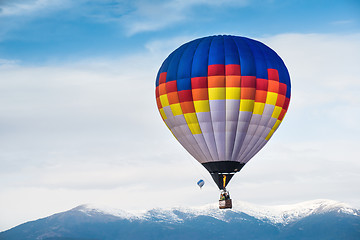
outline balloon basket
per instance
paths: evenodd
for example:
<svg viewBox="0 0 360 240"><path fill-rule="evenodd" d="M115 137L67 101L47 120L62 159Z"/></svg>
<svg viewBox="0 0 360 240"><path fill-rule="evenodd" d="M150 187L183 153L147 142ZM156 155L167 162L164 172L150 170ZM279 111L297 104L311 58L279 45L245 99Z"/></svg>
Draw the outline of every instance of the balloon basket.
<svg viewBox="0 0 360 240"><path fill-rule="evenodd" d="M231 209L232 207L232 200L230 199L226 199L228 200L219 200L219 209Z"/></svg>

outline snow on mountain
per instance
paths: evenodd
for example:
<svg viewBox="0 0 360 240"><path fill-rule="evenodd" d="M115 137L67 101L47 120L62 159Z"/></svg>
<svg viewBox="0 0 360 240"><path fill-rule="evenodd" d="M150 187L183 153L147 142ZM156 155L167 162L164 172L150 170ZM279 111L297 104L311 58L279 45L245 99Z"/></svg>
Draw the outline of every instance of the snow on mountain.
<svg viewBox="0 0 360 240"><path fill-rule="evenodd" d="M332 200L319 199L290 205L266 206L258 205L240 201L233 201L233 209L223 210L218 209L218 205L217 203L196 207L177 207L166 209L158 208L146 211L129 212L117 209L102 206L88 205L82 205L72 210L80 211L90 216L96 214L104 214L114 216L132 221L136 220L143 221L151 220L159 222L169 222L178 223L182 222L186 219L202 216L209 216L222 221L228 222L233 220L234 216L229 216L229 213L243 213L263 221L267 221L273 224L281 224L285 225L289 223L313 214L319 214L329 212L336 212L359 216L359 211L351 207L350 205ZM239 218L238 214L235 218Z"/></svg>
<svg viewBox="0 0 360 240"><path fill-rule="evenodd" d="M143 219L143 215L145 214L145 211L134 212L130 212L119 209L113 208L107 206L103 206L91 204L84 204L79 206L72 209L74 211L78 211L84 213L89 216L93 216L101 214L110 215L121 218L121 219L136 220Z"/></svg>
<svg viewBox="0 0 360 240"><path fill-rule="evenodd" d="M235 211L239 212L240 211L245 213L256 218L263 220L267 219L273 223L286 224L299 219L303 218L312 214L319 214L327 212L332 212L334 211L354 215L358 215L358 210L354 209L350 205L332 200L319 199L290 205L266 206L261 206L248 203L241 202L237 202L235 206Z"/></svg>

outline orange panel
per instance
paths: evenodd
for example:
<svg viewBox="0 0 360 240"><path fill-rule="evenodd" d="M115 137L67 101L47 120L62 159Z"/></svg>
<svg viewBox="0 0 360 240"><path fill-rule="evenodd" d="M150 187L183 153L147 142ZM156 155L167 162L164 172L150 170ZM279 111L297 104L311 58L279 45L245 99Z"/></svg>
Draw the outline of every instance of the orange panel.
<svg viewBox="0 0 360 240"><path fill-rule="evenodd" d="M206 100L210 99L208 97L208 89L206 88L201 88L197 89L192 89L192 93L193 101L204 100Z"/></svg>
<svg viewBox="0 0 360 240"><path fill-rule="evenodd" d="M255 96L255 102L259 102L264 103L266 102L267 92L268 91L258 90L257 89Z"/></svg>
<svg viewBox="0 0 360 240"><path fill-rule="evenodd" d="M188 113L192 113L195 112L194 105L194 103L192 102L181 102L180 104L183 112L184 114Z"/></svg>
<svg viewBox="0 0 360 240"><path fill-rule="evenodd" d="M178 93L176 92L172 92L167 94L169 103L170 105L173 104L179 103Z"/></svg>
<svg viewBox="0 0 360 240"><path fill-rule="evenodd" d="M223 87L225 87L225 76L209 76L208 79L208 88Z"/></svg>
<svg viewBox="0 0 360 240"><path fill-rule="evenodd" d="M255 88L243 88L245 87L241 88L241 99L249 99L254 100L255 98Z"/></svg>
<svg viewBox="0 0 360 240"><path fill-rule="evenodd" d="M271 92L278 93L279 91L279 82L271 80L269 80L268 83L268 91Z"/></svg>
<svg viewBox="0 0 360 240"><path fill-rule="evenodd" d="M166 94L167 93L166 89L166 85L167 84L163 83L159 85L159 94L162 95Z"/></svg>
<svg viewBox="0 0 360 240"><path fill-rule="evenodd" d="M226 87L240 87L241 85L241 77L239 76L226 76Z"/></svg>

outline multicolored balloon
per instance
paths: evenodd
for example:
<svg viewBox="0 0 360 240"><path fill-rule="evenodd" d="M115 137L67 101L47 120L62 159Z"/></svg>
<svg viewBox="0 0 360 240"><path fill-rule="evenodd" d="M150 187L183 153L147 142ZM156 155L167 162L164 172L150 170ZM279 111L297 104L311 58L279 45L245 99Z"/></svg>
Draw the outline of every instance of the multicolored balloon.
<svg viewBox="0 0 360 240"><path fill-rule="evenodd" d="M205 184L204 180L200 179L197 183L197 184L200 188L201 189L204 185Z"/></svg>
<svg viewBox="0 0 360 240"><path fill-rule="evenodd" d="M163 63L156 78L156 99L158 108L163 120L175 137L188 152L210 172L219 189L224 189L234 174L242 169L245 164L267 143L282 121L288 109L291 89L289 73L281 58L270 48L258 41L243 37L223 35L221 36L210 36L194 40L181 46L170 54Z"/></svg>

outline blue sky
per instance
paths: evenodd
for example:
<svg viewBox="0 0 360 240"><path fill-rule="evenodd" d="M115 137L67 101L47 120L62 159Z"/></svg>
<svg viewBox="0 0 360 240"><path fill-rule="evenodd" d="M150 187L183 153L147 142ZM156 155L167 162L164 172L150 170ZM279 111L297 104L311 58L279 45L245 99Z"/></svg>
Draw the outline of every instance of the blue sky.
<svg viewBox="0 0 360 240"><path fill-rule="evenodd" d="M98 56L115 56L145 51L144 47L150 40L187 35L197 37L217 33L242 33L242 35L259 37L284 33L340 33L345 34L353 32L359 29L359 14L360 4L355 1L246 1L99 1L46 1L2 1L0 40L1 44L0 51L2 58L19 60L24 64L45 63L49 61L62 61Z"/></svg>
<svg viewBox="0 0 360 240"><path fill-rule="evenodd" d="M132 210L156 207L191 206L217 202L218 191L205 169L193 159L176 141L163 123L156 107L154 92L155 78L162 61L178 46L197 37L220 34L232 34L258 39L275 50L283 59L289 70L292 81L292 97L288 113L282 125L271 140L228 185L234 199L265 205L288 204L320 198L325 198L346 202L360 208L360 195L356 188L360 184L359 141L358 137L360 114L357 110L360 103L360 4L356 1L234 1L194 1L90 1L50 0L4 1L0 2L0 183L0 231L30 220L36 219L86 203L92 203ZM195 183L202 177L206 183L200 192Z"/></svg>

